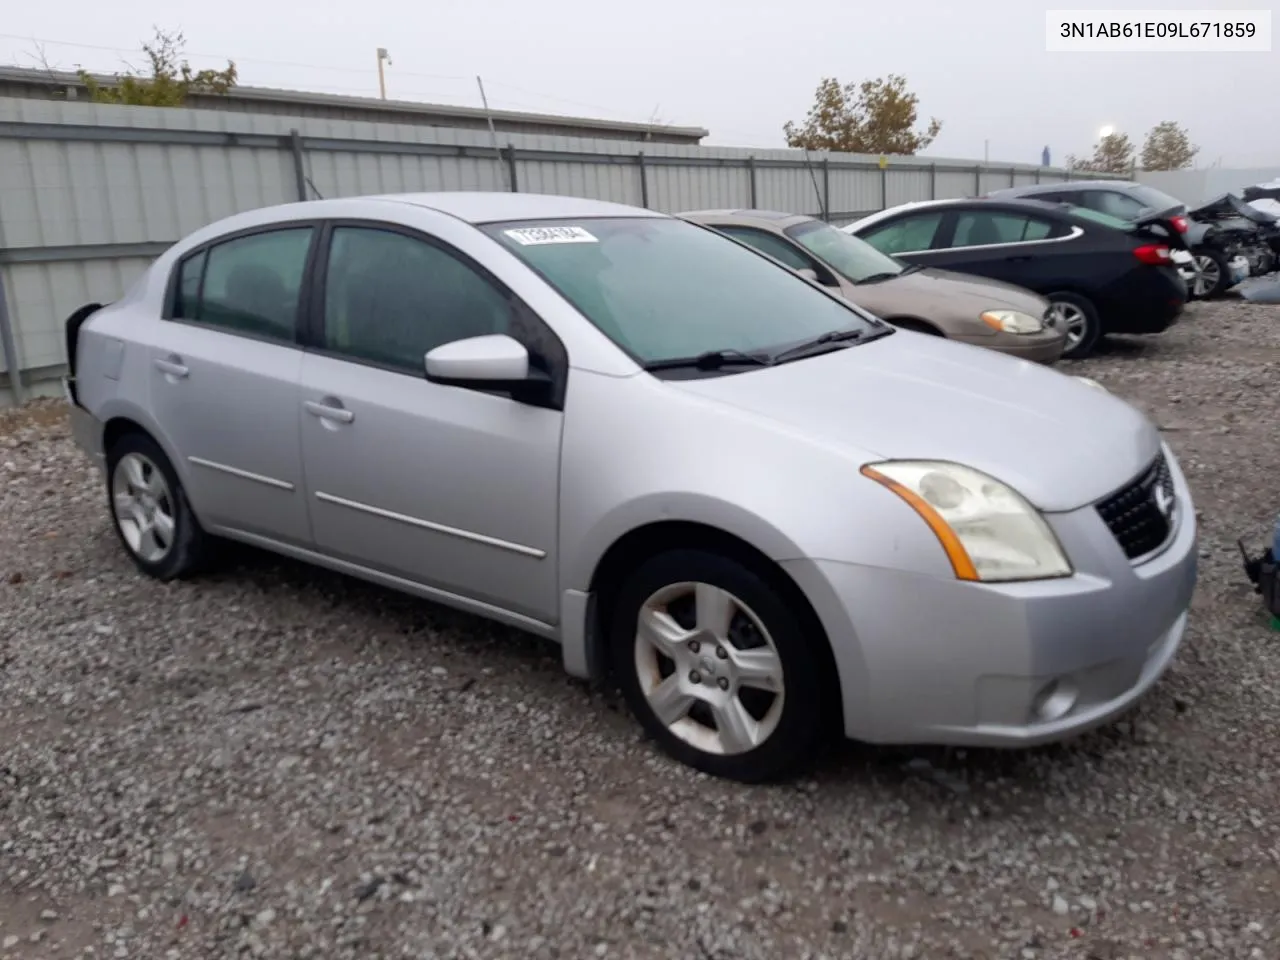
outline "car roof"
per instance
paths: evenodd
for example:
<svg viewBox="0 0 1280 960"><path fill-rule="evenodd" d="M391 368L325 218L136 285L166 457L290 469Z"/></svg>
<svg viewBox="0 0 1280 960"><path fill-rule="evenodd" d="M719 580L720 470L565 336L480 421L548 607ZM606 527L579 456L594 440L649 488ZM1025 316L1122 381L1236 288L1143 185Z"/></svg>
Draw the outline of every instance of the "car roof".
<svg viewBox="0 0 1280 960"><path fill-rule="evenodd" d="M717 209L686 211L678 213L678 217L696 221L711 220L747 223L769 224L780 228L794 222L802 222L817 219L808 215L768 210L736 208L738 209Z"/></svg>
<svg viewBox="0 0 1280 960"><path fill-rule="evenodd" d="M462 191L433 192L375 195L367 199L404 203L428 208L448 214L473 224L518 220L605 217L666 217L659 212L629 205L583 198L531 193Z"/></svg>
<svg viewBox="0 0 1280 960"><path fill-rule="evenodd" d="M934 209L945 210L960 207L973 207L979 209L1032 212L1057 218L1070 218L1060 204L1026 198L1011 197L1007 198L969 197L927 201L912 201L879 211L857 220L843 228L850 233L856 228L870 225L908 211L919 212Z"/></svg>
<svg viewBox="0 0 1280 960"><path fill-rule="evenodd" d="M985 196L989 198L1028 196L1039 193L1052 192L1063 190L1131 190L1141 185L1133 181L1117 180L1092 180L1063 181L1051 183L1030 184L989 191Z"/></svg>

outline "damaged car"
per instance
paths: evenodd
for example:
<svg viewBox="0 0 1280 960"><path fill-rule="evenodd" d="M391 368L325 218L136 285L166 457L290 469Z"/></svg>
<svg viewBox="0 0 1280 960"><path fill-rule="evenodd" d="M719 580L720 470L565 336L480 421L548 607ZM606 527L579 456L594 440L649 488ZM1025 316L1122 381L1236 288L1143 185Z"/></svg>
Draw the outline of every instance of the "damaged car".
<svg viewBox="0 0 1280 960"><path fill-rule="evenodd" d="M1222 246L1233 258L1243 258L1248 264L1248 276L1261 276L1275 270L1280 257L1280 219L1249 204L1227 192L1189 213L1192 221L1214 228Z"/></svg>

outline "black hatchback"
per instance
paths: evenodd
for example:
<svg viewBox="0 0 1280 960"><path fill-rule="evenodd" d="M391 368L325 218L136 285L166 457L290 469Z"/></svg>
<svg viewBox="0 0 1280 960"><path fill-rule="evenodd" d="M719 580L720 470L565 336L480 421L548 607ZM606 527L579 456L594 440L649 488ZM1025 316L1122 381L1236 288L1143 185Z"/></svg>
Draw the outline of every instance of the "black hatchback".
<svg viewBox="0 0 1280 960"><path fill-rule="evenodd" d="M1033 200L1003 200L976 198L908 204L874 214L844 228L883 252L908 262L988 277L1027 288L1051 300L1051 315L1068 336L1064 357L1080 358L1092 353L1101 337L1109 333L1156 334L1166 330L1179 318L1189 294L1185 282L1171 259L1171 248L1184 246L1178 225L1156 217L1131 223L1092 209Z"/></svg>

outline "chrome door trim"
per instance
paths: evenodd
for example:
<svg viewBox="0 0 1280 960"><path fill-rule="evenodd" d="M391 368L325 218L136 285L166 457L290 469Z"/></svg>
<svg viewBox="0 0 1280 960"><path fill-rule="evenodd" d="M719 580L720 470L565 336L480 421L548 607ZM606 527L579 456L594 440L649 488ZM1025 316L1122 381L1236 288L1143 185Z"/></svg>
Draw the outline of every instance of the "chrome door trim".
<svg viewBox="0 0 1280 960"><path fill-rule="evenodd" d="M436 523L350 500L316 490L315 496L318 500L376 516L400 522L412 526L490 546L537 559L546 558L546 551L493 537Z"/></svg>
<svg viewBox="0 0 1280 960"><path fill-rule="evenodd" d="M187 460L192 464L283 490L292 491L296 488L293 483L261 475L195 456L188 456Z"/></svg>

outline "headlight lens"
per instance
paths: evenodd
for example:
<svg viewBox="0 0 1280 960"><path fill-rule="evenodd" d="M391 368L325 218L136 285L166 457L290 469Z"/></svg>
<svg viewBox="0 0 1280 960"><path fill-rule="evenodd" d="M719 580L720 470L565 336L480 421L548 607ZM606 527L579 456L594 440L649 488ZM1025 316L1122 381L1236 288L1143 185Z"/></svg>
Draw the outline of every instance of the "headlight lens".
<svg viewBox="0 0 1280 960"><path fill-rule="evenodd" d="M1030 580L1069 576L1073 571L1055 535L1040 513L1012 488L978 471L955 463L924 461L892 461L863 466L862 473L893 491L919 514L938 538L959 579L988 582Z"/></svg>
<svg viewBox="0 0 1280 960"><path fill-rule="evenodd" d="M1008 310L990 310L981 314L980 319L989 326L998 331L1015 334L1029 334L1041 332L1044 328L1043 321L1033 316L1018 311Z"/></svg>

